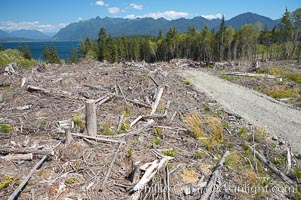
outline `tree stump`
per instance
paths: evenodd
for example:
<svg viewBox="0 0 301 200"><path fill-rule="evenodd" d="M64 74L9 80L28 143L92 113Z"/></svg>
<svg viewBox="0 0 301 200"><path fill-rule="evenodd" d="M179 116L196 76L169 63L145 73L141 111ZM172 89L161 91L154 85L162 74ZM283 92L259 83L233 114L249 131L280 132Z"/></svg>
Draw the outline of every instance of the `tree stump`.
<svg viewBox="0 0 301 200"><path fill-rule="evenodd" d="M65 132L66 136L65 138L65 142L68 146L70 144L73 138L72 137L71 131L69 127L67 128L65 128Z"/></svg>
<svg viewBox="0 0 301 200"><path fill-rule="evenodd" d="M96 114L96 108L95 101L93 100L88 100L85 105L86 105L86 116L85 120L86 126L86 131L89 136L91 136L95 137L97 132Z"/></svg>

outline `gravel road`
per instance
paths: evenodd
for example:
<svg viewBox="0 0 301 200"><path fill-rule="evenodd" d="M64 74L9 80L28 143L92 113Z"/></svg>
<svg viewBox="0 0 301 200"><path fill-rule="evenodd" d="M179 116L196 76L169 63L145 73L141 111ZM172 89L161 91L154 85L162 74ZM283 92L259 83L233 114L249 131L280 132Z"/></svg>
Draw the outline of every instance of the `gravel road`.
<svg viewBox="0 0 301 200"><path fill-rule="evenodd" d="M210 97L214 99L227 110L240 116L249 122L257 126L265 126L271 135L279 136L284 139L288 140L292 147L292 150L301 154L301 111L294 109L283 103L278 102L272 98L247 88L224 80L204 72L197 70L181 70L176 72L185 79L190 81L194 85L196 89L207 94Z"/></svg>

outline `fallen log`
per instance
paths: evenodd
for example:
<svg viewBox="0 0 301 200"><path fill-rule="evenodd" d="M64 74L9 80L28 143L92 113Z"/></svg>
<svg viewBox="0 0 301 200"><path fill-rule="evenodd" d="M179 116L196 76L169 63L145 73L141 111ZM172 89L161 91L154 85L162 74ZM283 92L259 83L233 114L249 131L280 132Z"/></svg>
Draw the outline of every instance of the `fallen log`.
<svg viewBox="0 0 301 200"><path fill-rule="evenodd" d="M159 84L158 83L151 74L149 76L152 81L153 81L158 88Z"/></svg>
<svg viewBox="0 0 301 200"><path fill-rule="evenodd" d="M213 197L209 197L211 196L215 193L217 178L220 174L220 171L224 164L226 158L229 154L229 151L226 151L222 158L218 163L215 169L215 170L212 175L204 191L206 192L203 195L202 193L201 200L203 200L214 199L214 195Z"/></svg>
<svg viewBox="0 0 301 200"><path fill-rule="evenodd" d="M147 163L147 169L146 169L144 174L140 180L133 188L131 191L133 193L131 197L131 200L135 200L139 199L141 191L142 191L148 182L152 180L153 176L163 167L164 167L167 162L174 159L174 157L167 156L163 156L161 160L157 159L155 160L151 163Z"/></svg>
<svg viewBox="0 0 301 200"><path fill-rule="evenodd" d="M13 193L9 198L8 200L13 200L17 199L17 198L19 194L28 182L32 176L35 171L44 163L47 157L48 156L43 156L43 157L34 167L25 178L23 181Z"/></svg>
<svg viewBox="0 0 301 200"><path fill-rule="evenodd" d="M27 154L10 154L6 156L2 157L3 159L11 161L20 160L32 160L33 158L33 154L31 153Z"/></svg>
<svg viewBox="0 0 301 200"><path fill-rule="evenodd" d="M167 117L167 115L165 114L155 114L151 115L145 115L141 117L144 119L162 119Z"/></svg>
<svg viewBox="0 0 301 200"><path fill-rule="evenodd" d="M27 79L25 78L27 77L23 77L21 81L21 89L25 84Z"/></svg>
<svg viewBox="0 0 301 200"><path fill-rule="evenodd" d="M140 121L143 117L144 116L139 115L141 116L139 116L130 124L130 128Z"/></svg>
<svg viewBox="0 0 301 200"><path fill-rule="evenodd" d="M81 134L73 133L71 133L73 137L74 136L82 138L85 138L97 141L101 141L110 142L118 143L121 141L105 138L95 137ZM122 143L126 143L127 142L122 141Z"/></svg>
<svg viewBox="0 0 301 200"><path fill-rule="evenodd" d="M108 170L105 177L101 187L99 191L103 192L105 190L105 186L108 179L112 170L114 164L117 158L118 153L123 143L121 141L120 143L117 150L116 151L113 158Z"/></svg>
<svg viewBox="0 0 301 200"><path fill-rule="evenodd" d="M115 97L122 98L129 102L134 103L132 104L136 104L140 106L148 108L153 108L151 106L145 103L139 102L139 101L126 98L122 97L124 96L116 95L114 94Z"/></svg>
<svg viewBox="0 0 301 200"><path fill-rule="evenodd" d="M258 77L263 78L274 79L278 77L272 75L266 74L261 74L251 73L235 72L227 72L229 73L225 73L225 75L236 76L252 77Z"/></svg>
<svg viewBox="0 0 301 200"><path fill-rule="evenodd" d="M159 88L158 92L156 96L154 104L152 106L152 110L150 114L151 115L153 115L156 111L158 106L163 93L164 88L163 90L163 88Z"/></svg>
<svg viewBox="0 0 301 200"><path fill-rule="evenodd" d="M44 94L50 94L50 91L43 88L42 88L35 86L29 85L27 88L28 91L31 92L38 92Z"/></svg>
<svg viewBox="0 0 301 200"><path fill-rule="evenodd" d="M25 148L15 148L7 147L3 147L1 148L0 149L0 154L6 155L7 154L27 154L29 153L41 155L54 155L54 153L53 149L41 149Z"/></svg>
<svg viewBox="0 0 301 200"><path fill-rule="evenodd" d="M269 169L279 177L285 182L290 185L294 185L296 183L293 181L282 172L272 163L268 160L261 154L253 148L248 144L246 144L251 151L255 154L257 158L263 162Z"/></svg>

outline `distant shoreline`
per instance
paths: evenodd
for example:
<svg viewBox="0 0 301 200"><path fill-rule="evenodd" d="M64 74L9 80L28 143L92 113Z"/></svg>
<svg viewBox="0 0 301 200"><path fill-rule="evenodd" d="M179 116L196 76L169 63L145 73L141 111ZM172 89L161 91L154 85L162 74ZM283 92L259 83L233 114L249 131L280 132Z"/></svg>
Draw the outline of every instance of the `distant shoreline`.
<svg viewBox="0 0 301 200"><path fill-rule="evenodd" d="M80 41L66 41L46 40L29 40L27 41L5 41L7 42L0 41L0 45L1 45L6 49L18 49L19 45L24 46L26 43L31 51L33 59L38 60L39 60L43 57L45 44L49 47L53 44L54 45L56 49L60 59L66 60L67 58L71 59L72 49L77 49L79 45Z"/></svg>
<svg viewBox="0 0 301 200"><path fill-rule="evenodd" d="M27 43L31 42L29 43L38 42L79 42L81 41L73 40L51 40L47 39L49 40L0 40L0 44L3 43L24 43L29 42Z"/></svg>

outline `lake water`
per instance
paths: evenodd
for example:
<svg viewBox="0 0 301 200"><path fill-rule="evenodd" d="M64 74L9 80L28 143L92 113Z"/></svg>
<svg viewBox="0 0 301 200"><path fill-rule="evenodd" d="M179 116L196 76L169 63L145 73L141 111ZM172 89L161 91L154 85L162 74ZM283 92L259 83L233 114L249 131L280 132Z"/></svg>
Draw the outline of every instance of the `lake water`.
<svg viewBox="0 0 301 200"><path fill-rule="evenodd" d="M4 47L6 49L8 48L13 49L17 49L19 44L24 47L25 44L27 44L30 49L32 53L32 57L37 60L43 60L44 46L47 45L50 49L51 44L54 44L60 58L66 60L67 57L71 58L72 48L77 48L79 44L79 42L71 41L73 42L0 42Z"/></svg>

